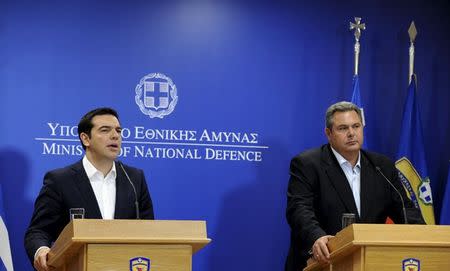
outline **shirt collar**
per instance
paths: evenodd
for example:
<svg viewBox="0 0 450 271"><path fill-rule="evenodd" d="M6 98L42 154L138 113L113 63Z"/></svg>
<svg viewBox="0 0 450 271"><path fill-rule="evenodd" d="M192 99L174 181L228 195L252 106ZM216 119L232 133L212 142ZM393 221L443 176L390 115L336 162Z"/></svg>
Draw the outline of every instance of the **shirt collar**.
<svg viewBox="0 0 450 271"><path fill-rule="evenodd" d="M342 166L343 164L348 163L350 165L352 164L348 161L341 155L330 145L331 149L335 156L339 164L340 165ZM361 168L360 163L360 158L361 156L359 151L358 154L358 159L356 164L355 167Z"/></svg>
<svg viewBox="0 0 450 271"><path fill-rule="evenodd" d="M83 158L82 163L88 177L91 180L94 175L99 174L103 177L105 178L110 175L115 179L116 177L116 169L114 161L110 172L105 176L103 176L103 173L98 170L89 160L86 155Z"/></svg>

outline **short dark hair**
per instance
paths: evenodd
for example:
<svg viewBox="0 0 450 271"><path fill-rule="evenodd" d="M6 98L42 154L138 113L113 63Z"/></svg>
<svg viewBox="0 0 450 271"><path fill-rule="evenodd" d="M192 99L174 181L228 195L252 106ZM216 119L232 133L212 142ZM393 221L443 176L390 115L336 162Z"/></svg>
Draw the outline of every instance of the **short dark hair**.
<svg viewBox="0 0 450 271"><path fill-rule="evenodd" d="M85 133L86 134L90 137L91 135L91 131L93 127L92 119L96 116L101 115L111 115L115 117L119 120L119 118L118 114L114 109L105 107L101 107L103 108L97 108L90 111L83 116L78 124L78 134L79 138L84 150L86 150L86 146L83 143L81 139L81 133Z"/></svg>

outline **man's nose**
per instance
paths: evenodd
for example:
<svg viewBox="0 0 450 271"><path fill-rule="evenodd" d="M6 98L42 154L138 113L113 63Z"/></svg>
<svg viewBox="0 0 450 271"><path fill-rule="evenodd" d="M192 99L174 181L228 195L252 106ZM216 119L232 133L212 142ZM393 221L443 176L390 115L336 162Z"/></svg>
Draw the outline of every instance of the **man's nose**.
<svg viewBox="0 0 450 271"><path fill-rule="evenodd" d="M121 136L121 133L115 130L112 130L111 134L111 138L117 139L118 138Z"/></svg>
<svg viewBox="0 0 450 271"><path fill-rule="evenodd" d="M351 126L348 131L348 135L349 137L353 137L355 134L355 128L354 130Z"/></svg>

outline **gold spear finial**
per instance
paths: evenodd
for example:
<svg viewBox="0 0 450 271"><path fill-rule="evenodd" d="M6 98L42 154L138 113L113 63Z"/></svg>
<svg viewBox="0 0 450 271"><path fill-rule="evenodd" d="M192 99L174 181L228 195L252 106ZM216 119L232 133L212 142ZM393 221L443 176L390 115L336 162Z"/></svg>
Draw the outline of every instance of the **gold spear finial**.
<svg viewBox="0 0 450 271"><path fill-rule="evenodd" d="M414 45L415 39L417 35L417 30L415 26L414 21L412 21L408 30L408 32L410 39L409 58L409 83L411 83L411 79L413 74L414 74L414 63L415 49Z"/></svg>
<svg viewBox="0 0 450 271"><path fill-rule="evenodd" d="M415 39L417 35L417 30L415 26L414 21L412 21L408 30L409 35L410 39L410 42L413 43L414 43Z"/></svg>

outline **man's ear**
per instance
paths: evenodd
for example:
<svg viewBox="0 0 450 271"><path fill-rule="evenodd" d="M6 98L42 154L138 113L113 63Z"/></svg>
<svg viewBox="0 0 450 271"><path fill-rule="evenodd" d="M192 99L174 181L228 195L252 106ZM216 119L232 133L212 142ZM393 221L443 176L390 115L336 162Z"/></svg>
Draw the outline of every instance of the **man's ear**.
<svg viewBox="0 0 450 271"><path fill-rule="evenodd" d="M332 133L332 130L326 127L325 129L325 133L328 139L329 140Z"/></svg>
<svg viewBox="0 0 450 271"><path fill-rule="evenodd" d="M88 147L90 144L90 139L89 135L85 133L81 133L80 136L80 138L84 146Z"/></svg>

